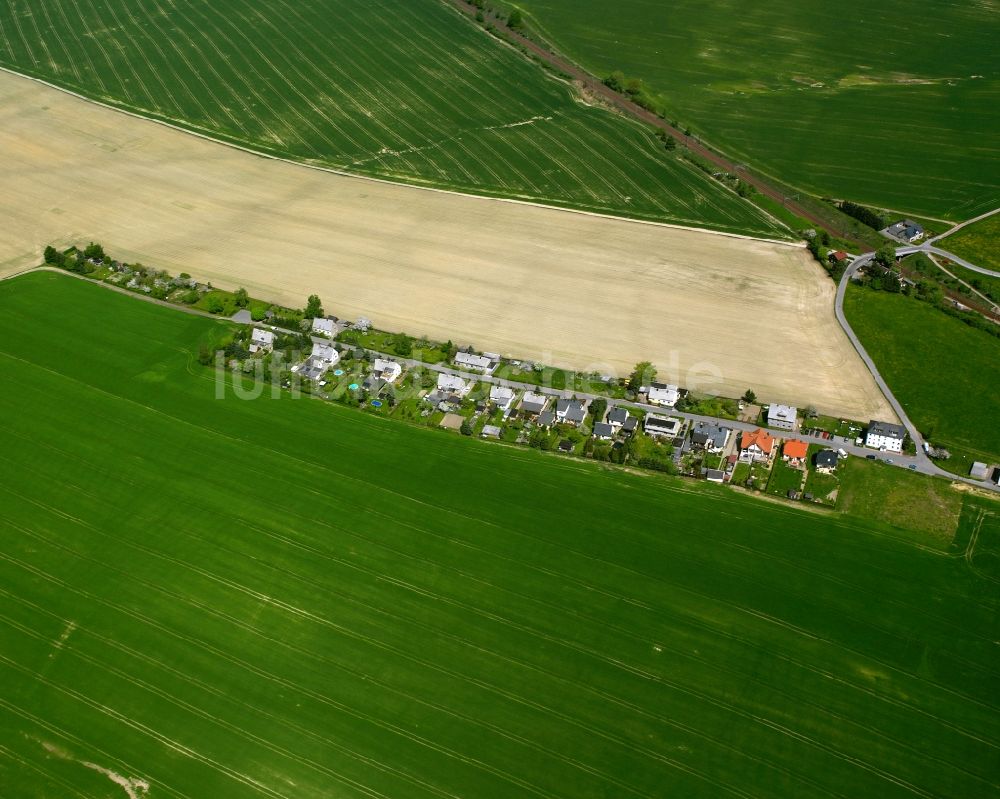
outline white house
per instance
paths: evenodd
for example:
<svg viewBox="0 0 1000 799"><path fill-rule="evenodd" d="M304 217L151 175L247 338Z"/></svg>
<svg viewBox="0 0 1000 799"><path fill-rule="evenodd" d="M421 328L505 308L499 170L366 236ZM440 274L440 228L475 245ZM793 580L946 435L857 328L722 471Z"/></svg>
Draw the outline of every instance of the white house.
<svg viewBox="0 0 1000 799"><path fill-rule="evenodd" d="M498 408L503 411L507 411L513 403L515 396L515 391L511 388L500 386L491 386L490 393L490 401Z"/></svg>
<svg viewBox="0 0 1000 799"><path fill-rule="evenodd" d="M499 359L492 356L492 354L479 355L472 353L458 352L454 359L454 365L464 368L483 372L488 374L493 372L499 364Z"/></svg>
<svg viewBox="0 0 1000 799"><path fill-rule="evenodd" d="M325 343L314 342L311 354L311 359L324 362L329 366L332 366L339 362L340 358L339 352L333 345Z"/></svg>
<svg viewBox="0 0 1000 799"><path fill-rule="evenodd" d="M649 403L671 408L675 406L679 398L679 388L675 385L656 383L651 383L647 392L647 399Z"/></svg>
<svg viewBox="0 0 1000 799"><path fill-rule="evenodd" d="M251 341L249 348L250 353L265 352L269 352L273 349L273 345L275 336L273 332L265 330L256 327L252 332Z"/></svg>
<svg viewBox="0 0 1000 799"><path fill-rule="evenodd" d="M402 372L402 366L397 362L379 358L375 358L372 367L372 375L390 384L395 382L400 376Z"/></svg>
<svg viewBox="0 0 1000 799"><path fill-rule="evenodd" d="M335 322L333 319L325 318L313 318L312 331L315 334L333 337L336 330Z"/></svg>
<svg viewBox="0 0 1000 799"><path fill-rule="evenodd" d="M448 374L440 374L437 381L437 387L438 391L456 394L461 397L466 396L472 388L471 384L464 380L456 376Z"/></svg>
<svg viewBox="0 0 1000 799"><path fill-rule="evenodd" d="M797 422L797 407L778 404L771 404L768 409L767 420L767 426L771 428L786 430L794 430Z"/></svg>
<svg viewBox="0 0 1000 799"><path fill-rule="evenodd" d="M865 446L877 449L900 453L902 452L906 434L905 428L900 425L873 420L869 424L865 439Z"/></svg>

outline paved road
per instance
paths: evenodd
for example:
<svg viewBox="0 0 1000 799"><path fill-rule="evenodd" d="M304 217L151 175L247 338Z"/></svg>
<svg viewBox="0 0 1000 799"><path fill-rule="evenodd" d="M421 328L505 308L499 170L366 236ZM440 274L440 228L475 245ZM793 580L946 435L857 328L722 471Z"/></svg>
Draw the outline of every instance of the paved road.
<svg viewBox="0 0 1000 799"><path fill-rule="evenodd" d="M1000 278L1000 272L981 267L970 262L948 251L933 245L930 240L922 244L903 247L896 249L897 256L903 256L921 252L929 254L934 254L946 258L963 267L972 271L994 277Z"/></svg>
<svg viewBox="0 0 1000 799"><path fill-rule="evenodd" d="M909 456L878 452L877 457L883 460L889 458L897 465L908 468L912 464L918 472L962 481L981 488L986 488L1000 492L1000 486L957 476L939 468L922 452L920 435L885 383L874 364L854 334L843 312L842 303L850 277L874 257L874 253L866 253L856 259L846 271L838 287L836 306L837 318L851 341L871 371L878 385L903 422L914 442L918 444L917 456ZM609 407L622 406L678 417L689 421L717 424L739 431L758 429L759 425L683 412L646 404L610 399L603 395L540 387L536 385L458 370L446 365L430 364L374 350L365 350L371 354L399 362L411 368L420 366L436 372L523 390L530 390L554 397L577 397L585 399L606 399ZM217 320L222 317L199 310L156 299L110 284L93 280L84 276L53 267L40 266L17 273L23 274L33 271L50 271L76 278L140 300L189 314ZM793 437L809 442L839 448L857 456L867 456L876 453L844 440L833 440L797 434ZM790 437L790 432L765 427L773 436ZM262 325L278 332L297 335L299 332L273 326ZM312 336L314 342L329 343L330 339ZM11 275L2 279L11 279L17 275Z"/></svg>
<svg viewBox="0 0 1000 799"><path fill-rule="evenodd" d="M947 231L932 238L928 239L926 243L930 244L953 234L965 227L973 224L996 214L1000 212L1000 208L997 208L973 218L965 221L954 226Z"/></svg>
<svg viewBox="0 0 1000 799"><path fill-rule="evenodd" d="M894 395L871 358L855 334L846 318L843 308L843 303L848 284L857 271L868 264L873 260L875 253L869 252L857 257L844 273L838 286L835 305L835 313L839 323L858 353L869 369L874 379L914 442L917 446L917 455L911 460L903 461L893 456L893 461L908 466L912 463L916 465L915 470L925 474L948 477L950 479L962 481L975 486L1000 492L1000 487L986 481L979 481L971 478L958 476L936 466L923 450L923 439L918 430ZM898 248L897 255L903 250L910 250L914 248Z"/></svg>

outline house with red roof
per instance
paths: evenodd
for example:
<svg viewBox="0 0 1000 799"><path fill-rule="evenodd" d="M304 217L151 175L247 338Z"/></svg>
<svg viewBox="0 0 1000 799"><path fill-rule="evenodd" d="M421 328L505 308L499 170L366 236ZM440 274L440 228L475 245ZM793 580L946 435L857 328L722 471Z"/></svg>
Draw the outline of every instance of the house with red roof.
<svg viewBox="0 0 1000 799"><path fill-rule="evenodd" d="M761 428L755 430L743 432L740 441L740 459L748 462L770 460L774 449L775 438Z"/></svg>
<svg viewBox="0 0 1000 799"><path fill-rule="evenodd" d="M808 453L808 443L796 440L786 440L782 447L782 456L784 461L795 467L799 467L806 460Z"/></svg>

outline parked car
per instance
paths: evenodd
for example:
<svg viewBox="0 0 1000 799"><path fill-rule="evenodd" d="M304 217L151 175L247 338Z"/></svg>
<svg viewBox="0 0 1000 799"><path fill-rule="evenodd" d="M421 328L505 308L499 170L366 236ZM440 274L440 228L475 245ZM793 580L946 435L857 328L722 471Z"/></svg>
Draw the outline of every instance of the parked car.
<svg viewBox="0 0 1000 799"><path fill-rule="evenodd" d="M873 454L868 454L867 456L866 454L866 459L871 460L875 460L877 459L875 455Z"/></svg>
<svg viewBox="0 0 1000 799"><path fill-rule="evenodd" d="M916 464L909 464L908 467L911 470L916 470Z"/></svg>

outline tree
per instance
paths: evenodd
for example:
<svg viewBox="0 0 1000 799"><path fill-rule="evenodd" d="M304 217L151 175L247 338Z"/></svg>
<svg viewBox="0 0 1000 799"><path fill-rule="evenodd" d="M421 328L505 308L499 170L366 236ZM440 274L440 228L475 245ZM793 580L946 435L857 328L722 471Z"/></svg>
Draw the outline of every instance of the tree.
<svg viewBox="0 0 1000 799"><path fill-rule="evenodd" d="M664 144L667 151L673 151L677 148L677 143L676 139L672 136L667 135L664 139Z"/></svg>
<svg viewBox="0 0 1000 799"><path fill-rule="evenodd" d="M755 404L757 400L757 397L755 393L752 389L748 388L742 397L743 401L749 404Z"/></svg>
<svg viewBox="0 0 1000 799"><path fill-rule="evenodd" d="M407 357L411 355L413 350L412 339L404 333L400 333L395 336L392 343L393 351L398 355L402 357Z"/></svg>
<svg viewBox="0 0 1000 799"><path fill-rule="evenodd" d="M807 405L804 411L805 418L816 418L818 415L818 411L814 405L810 404L811 405Z"/></svg>
<svg viewBox="0 0 1000 799"><path fill-rule="evenodd" d="M212 361L212 352L206 344L202 343L199 348L198 360L201 365L206 366L210 365Z"/></svg>
<svg viewBox="0 0 1000 799"><path fill-rule="evenodd" d="M243 309L249 305L249 296L247 290L241 286L234 294L234 301L236 306Z"/></svg>
<svg viewBox="0 0 1000 799"><path fill-rule="evenodd" d="M308 297L307 303L304 314L307 318L323 317L323 309L321 301L318 295L313 294Z"/></svg>
<svg viewBox="0 0 1000 799"><path fill-rule="evenodd" d="M461 434L465 436L472 436L473 432L473 427L468 419L464 419L461 425L460 430Z"/></svg>
<svg viewBox="0 0 1000 799"><path fill-rule="evenodd" d="M886 243L877 249L874 259L874 261L888 270L893 268L896 264L895 251L895 246L891 243Z"/></svg>
<svg viewBox="0 0 1000 799"><path fill-rule="evenodd" d="M651 362L646 361L637 363L630 376L627 386L631 391L637 391L642 387L656 380L657 371Z"/></svg>
<svg viewBox="0 0 1000 799"><path fill-rule="evenodd" d="M102 245L92 242L84 250L83 254L86 259L93 259L102 260L106 257Z"/></svg>
<svg viewBox="0 0 1000 799"><path fill-rule="evenodd" d="M607 402L605 399L599 398L591 402L589 410L593 418L595 423L602 421L607 409Z"/></svg>
<svg viewBox="0 0 1000 799"><path fill-rule="evenodd" d="M621 93L624 93L625 89L626 79L624 73L619 70L613 72L603 81L605 85L614 91Z"/></svg>
<svg viewBox="0 0 1000 799"><path fill-rule="evenodd" d="M214 294L207 298L206 307L209 312L215 314L222 313L224 310L224 304L220 297Z"/></svg>
<svg viewBox="0 0 1000 799"><path fill-rule="evenodd" d="M521 11L518 9L513 9L509 15L508 20L508 26L513 29L521 29L523 26L523 17Z"/></svg>

